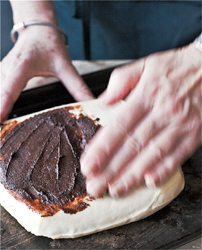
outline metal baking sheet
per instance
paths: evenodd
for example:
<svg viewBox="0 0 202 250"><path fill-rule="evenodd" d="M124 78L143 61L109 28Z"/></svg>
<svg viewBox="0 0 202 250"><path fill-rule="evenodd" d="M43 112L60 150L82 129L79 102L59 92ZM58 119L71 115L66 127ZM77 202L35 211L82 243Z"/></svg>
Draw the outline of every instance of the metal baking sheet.
<svg viewBox="0 0 202 250"><path fill-rule="evenodd" d="M161 210L145 219L119 227L76 239L62 239L54 240L47 238L33 235L20 226L16 220L7 213L5 209L1 208L1 249L61 249L174 249L195 239L201 236L201 157L202 148L199 148L195 153L182 167L185 177L185 188L178 197L167 206ZM52 84L23 92L13 108L10 118L23 115L66 103L75 102L59 81ZM97 97L106 88L110 74L113 68L82 76Z"/></svg>
<svg viewBox="0 0 202 250"><path fill-rule="evenodd" d="M39 111L45 109L64 104L75 102L73 98L66 89L61 82L56 82L51 84L39 87L29 90L22 92L19 98L14 105L13 109L9 117L12 118ZM111 73L114 68L108 68L108 69L84 75L82 77L93 93L96 98L106 89L109 78Z"/></svg>

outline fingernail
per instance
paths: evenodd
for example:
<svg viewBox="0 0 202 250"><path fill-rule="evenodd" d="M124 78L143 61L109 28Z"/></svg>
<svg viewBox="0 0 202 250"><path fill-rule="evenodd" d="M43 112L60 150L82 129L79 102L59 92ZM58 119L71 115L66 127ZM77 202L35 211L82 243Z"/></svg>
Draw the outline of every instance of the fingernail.
<svg viewBox="0 0 202 250"><path fill-rule="evenodd" d="M116 199L126 195L127 191L125 186L123 186L118 183L117 184L113 184L113 185L108 184L108 190L111 197L116 198Z"/></svg>
<svg viewBox="0 0 202 250"><path fill-rule="evenodd" d="M116 199L120 197L119 196L114 188L110 187L112 186L108 184L108 190L109 194L111 197Z"/></svg>
<svg viewBox="0 0 202 250"><path fill-rule="evenodd" d="M149 188L155 188L156 186L156 184L154 180L151 176L147 174L147 175L144 176L146 186Z"/></svg>

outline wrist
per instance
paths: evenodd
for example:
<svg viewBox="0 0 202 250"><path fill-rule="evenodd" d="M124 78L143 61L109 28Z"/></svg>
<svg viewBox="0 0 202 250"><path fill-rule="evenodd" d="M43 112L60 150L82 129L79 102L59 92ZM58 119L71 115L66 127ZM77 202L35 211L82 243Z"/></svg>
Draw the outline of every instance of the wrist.
<svg viewBox="0 0 202 250"><path fill-rule="evenodd" d="M44 26L53 29L62 35L64 39L66 46L68 46L68 38L66 33L58 26L53 24L54 23L39 21L29 21L25 22L21 22L17 24L14 25L12 30L11 31L11 40L15 43L17 40L15 34L17 33L19 34L28 27L33 26L37 26L39 27Z"/></svg>
<svg viewBox="0 0 202 250"><path fill-rule="evenodd" d="M57 45L66 47L65 46L64 40L61 34L56 30L51 27L45 26L39 26L35 25L37 26L32 26L24 28L19 31L17 40L16 44L22 45L20 46L25 46L25 44L35 44L39 45L40 44L45 44L42 46L59 46Z"/></svg>
<svg viewBox="0 0 202 250"><path fill-rule="evenodd" d="M12 0L10 1L13 12L13 20L14 24L16 24L23 21L28 21L39 20L44 22L48 22L52 23L56 25L58 24L57 19L57 18L53 3L52 1L16 1Z"/></svg>

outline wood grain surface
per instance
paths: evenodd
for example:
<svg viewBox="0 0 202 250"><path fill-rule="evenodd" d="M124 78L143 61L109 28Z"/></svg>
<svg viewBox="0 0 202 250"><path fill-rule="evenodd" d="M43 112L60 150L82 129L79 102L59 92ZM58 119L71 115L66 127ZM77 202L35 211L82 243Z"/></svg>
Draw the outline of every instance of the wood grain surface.
<svg viewBox="0 0 202 250"><path fill-rule="evenodd" d="M199 148L196 152L182 167L185 177L185 187L181 194L165 208L143 220L91 235L74 239L63 239L53 240L48 238L35 236L28 232L18 224L18 222L12 217L1 207L1 250L16 249L170 249L180 245L200 234L201 228L201 158L202 148Z"/></svg>

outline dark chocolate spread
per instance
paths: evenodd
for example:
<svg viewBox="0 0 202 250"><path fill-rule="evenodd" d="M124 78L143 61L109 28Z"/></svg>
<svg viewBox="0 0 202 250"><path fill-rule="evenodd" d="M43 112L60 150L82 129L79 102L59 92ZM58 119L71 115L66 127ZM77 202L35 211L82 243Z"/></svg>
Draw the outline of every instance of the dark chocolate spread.
<svg viewBox="0 0 202 250"><path fill-rule="evenodd" d="M1 132L1 146L0 169L0 181L16 199L23 201L32 209L39 212L43 216L48 216L52 215L61 209L67 213L75 213L84 209L89 205L82 200L87 196L86 189L85 179L80 170L80 157L87 144L99 128L96 122L86 116L81 115L77 118L69 112L72 107L53 110L39 114L20 123L16 123L10 124L11 129L6 125Z"/></svg>

